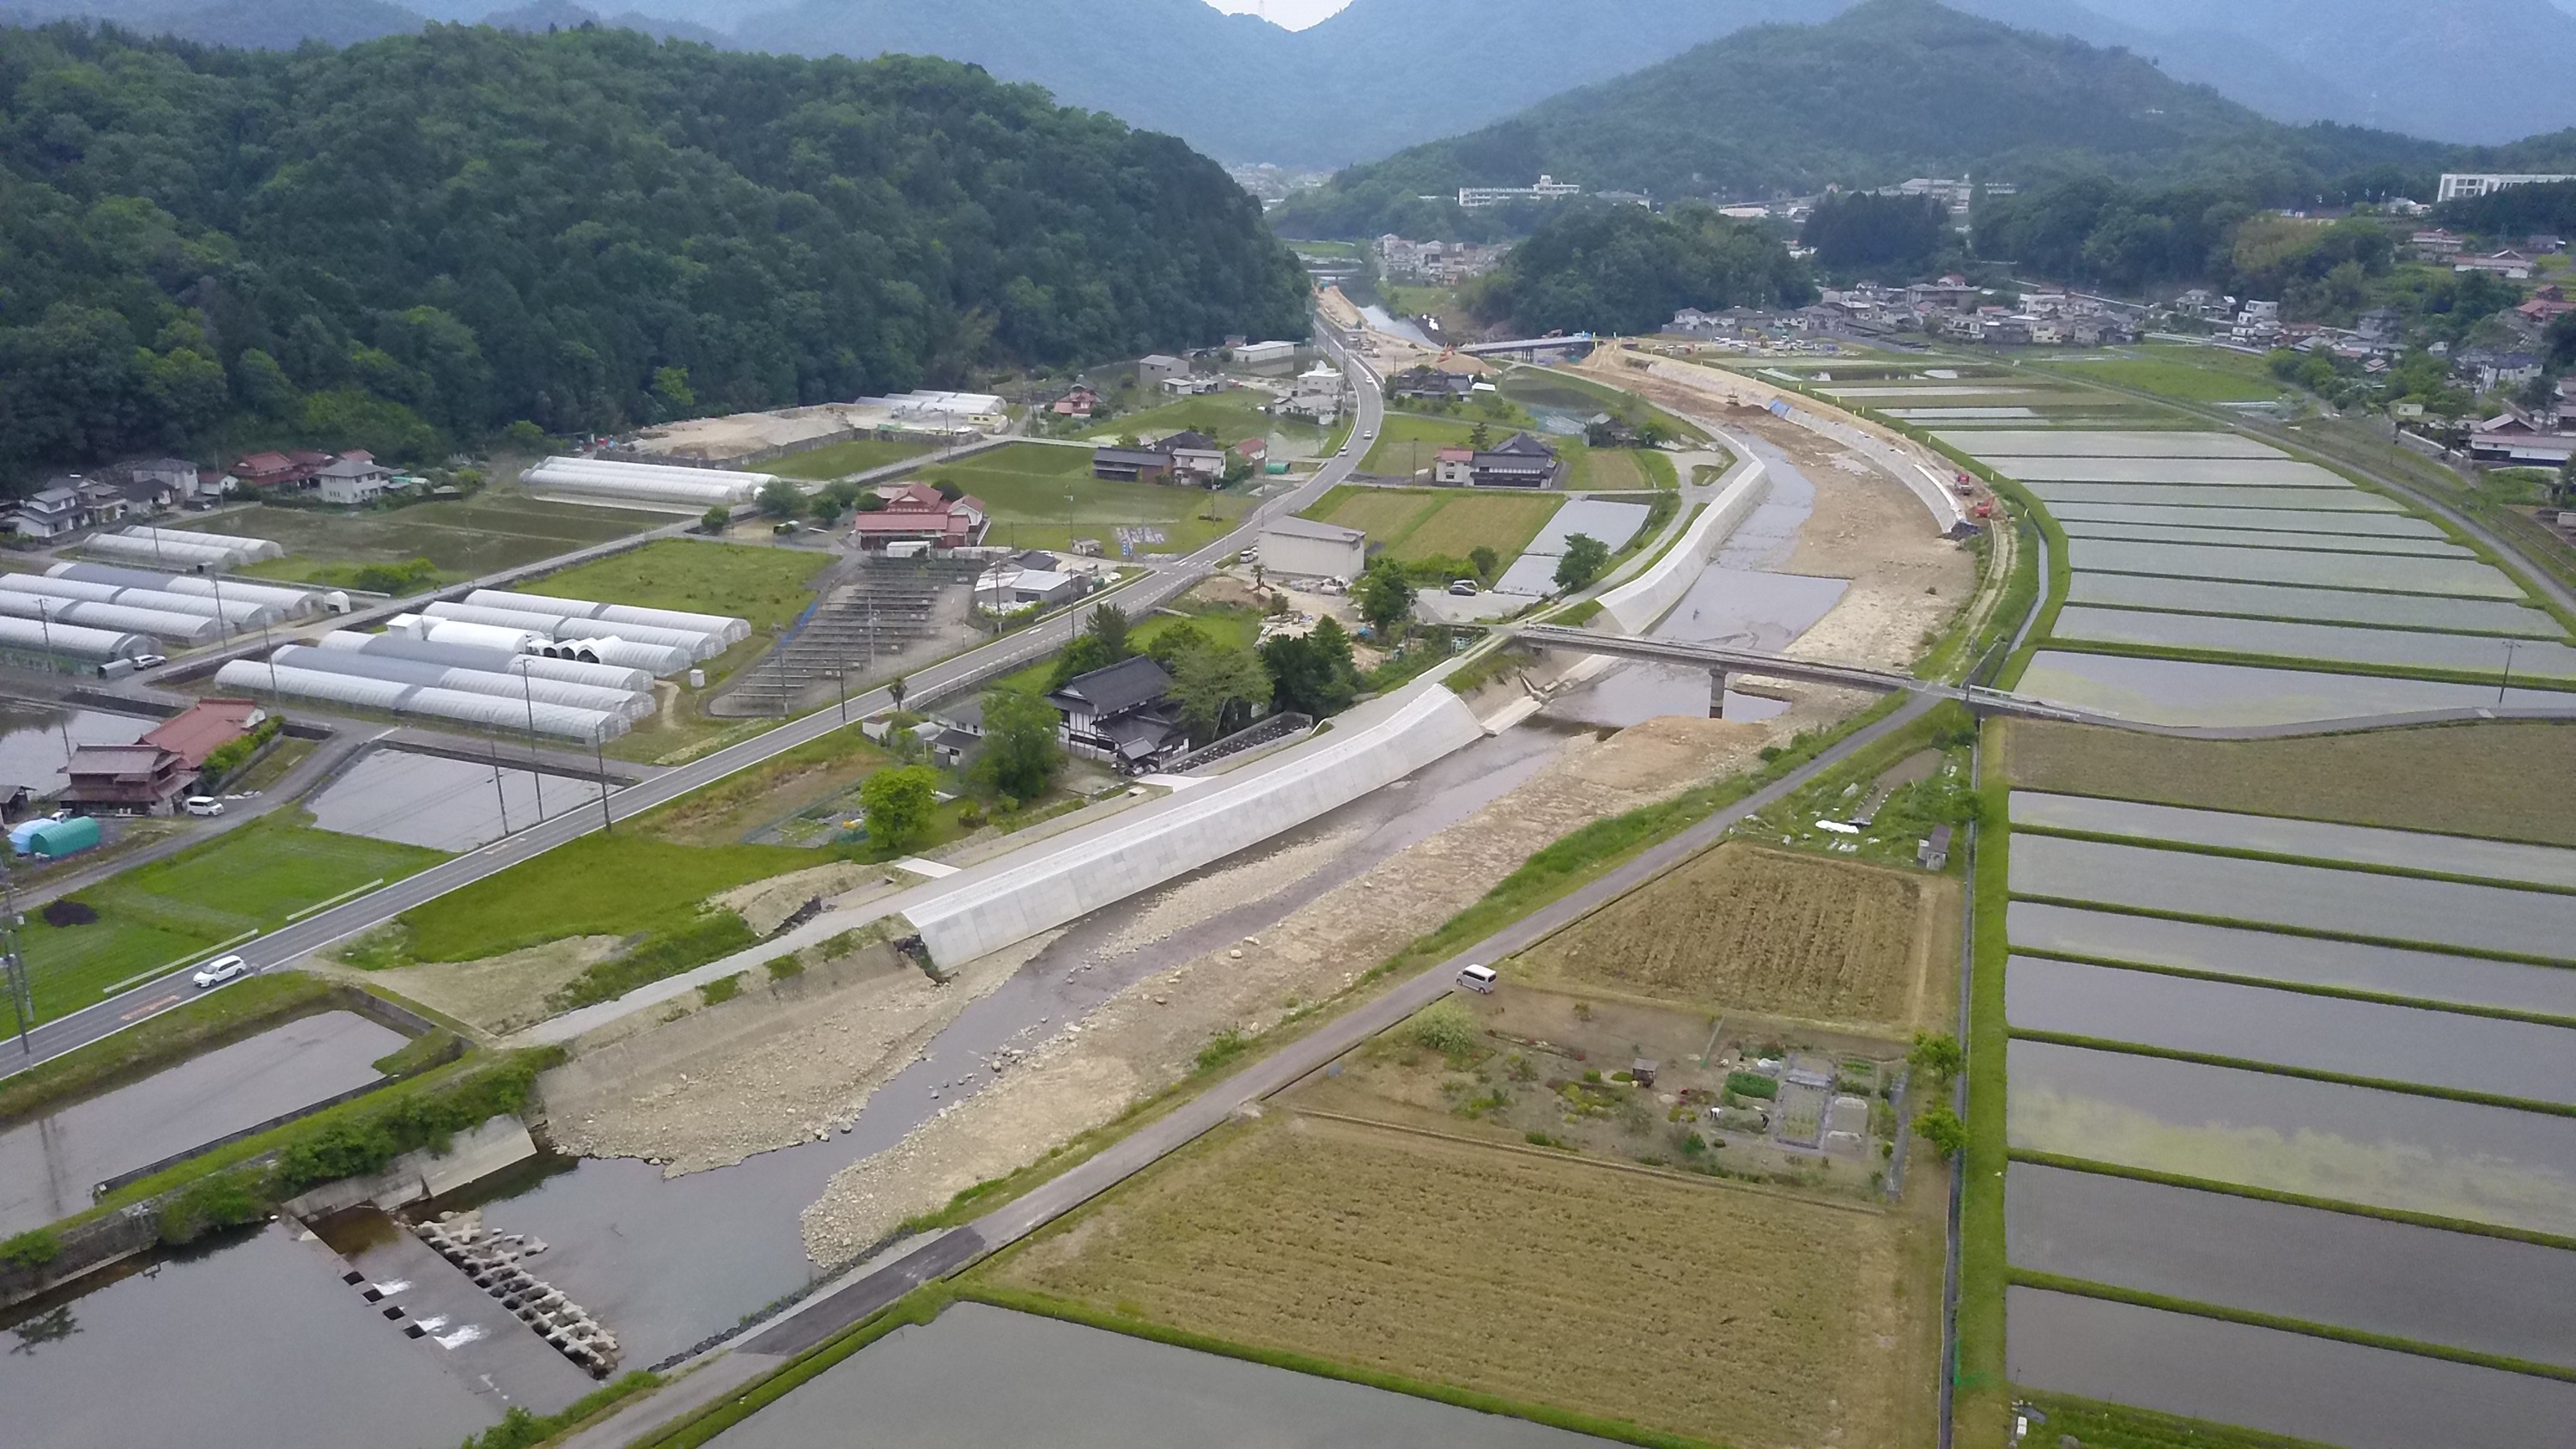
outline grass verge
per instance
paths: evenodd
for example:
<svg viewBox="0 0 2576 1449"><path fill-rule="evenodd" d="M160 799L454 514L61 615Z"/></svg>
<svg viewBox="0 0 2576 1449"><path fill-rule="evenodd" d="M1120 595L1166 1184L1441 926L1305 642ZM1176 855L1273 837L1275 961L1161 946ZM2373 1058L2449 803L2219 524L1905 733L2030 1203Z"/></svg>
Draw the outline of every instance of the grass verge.
<svg viewBox="0 0 2576 1449"><path fill-rule="evenodd" d="M1973 967L1969 1019L1962 1027L1968 1088L1968 1142L1964 1156L1958 1302L1955 1335L1953 1426L1959 1443L2000 1443L2009 1431L2011 1399L2005 1361L2005 1292L2007 1280L2003 1190L2008 1150L2006 1128L2008 1035L2005 1016L2006 914L2009 901L2008 853L2010 837L2007 756L1998 750L1979 780L1982 823L1975 842Z"/></svg>
<svg viewBox="0 0 2576 1449"><path fill-rule="evenodd" d="M530 592L621 604L744 617L757 633L775 629L795 619L815 598L811 580L833 561L831 554L683 538L657 540L638 549L553 574L525 587Z"/></svg>
<svg viewBox="0 0 2576 1449"><path fill-rule="evenodd" d="M555 1414L539 1415L514 1405L499 1424L465 1441L461 1449L528 1449L587 1424L633 1396L658 1387L666 1381L661 1376L645 1371L631 1371L579 1398Z"/></svg>

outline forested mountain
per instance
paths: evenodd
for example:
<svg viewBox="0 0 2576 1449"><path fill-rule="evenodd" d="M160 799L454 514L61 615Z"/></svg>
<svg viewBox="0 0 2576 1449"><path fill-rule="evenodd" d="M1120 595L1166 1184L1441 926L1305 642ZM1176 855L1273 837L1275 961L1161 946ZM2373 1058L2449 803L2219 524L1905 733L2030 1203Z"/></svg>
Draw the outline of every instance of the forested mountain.
<svg viewBox="0 0 2576 1449"><path fill-rule="evenodd" d="M1592 189L1638 189L1661 197L1812 192L1833 184L1874 187L1916 175L1980 174L2023 183L2073 172L2225 178L2266 195L2297 196L2337 177L2374 168L2415 176L2439 169L2452 147L2338 126L2283 127L2203 87L2181 84L2134 55L2012 29L1922 0L1870 0L1819 26L1760 26L1632 75L1558 96L1504 122L1340 173L1324 191L1297 198L1273 218L1290 235L1453 234L1467 221L1446 204L1417 201L1465 185L1524 185L1542 171Z"/></svg>
<svg viewBox="0 0 2576 1449"><path fill-rule="evenodd" d="M295 439L418 457L524 418L557 432L620 427L678 413L792 404L963 379L974 364L1003 358L1050 362L1218 341L1224 334L1303 335L1307 286L1293 259L1261 224L1257 203L1184 145L944 61L812 61L730 54L613 31L532 35L450 26L337 51L254 54L63 28L0 32L0 475L149 448L192 450Z"/></svg>
<svg viewBox="0 0 2576 1449"><path fill-rule="evenodd" d="M1169 131L1226 160L1334 167L1495 121L1553 94L1642 68L1755 24L1828 20L1858 0L1359 0L1298 33L1190 0L638 0L544 0L526 7L506 0L0 0L0 17L93 16L142 30L228 44L288 48L308 36L334 44L416 30L428 19L573 26L592 10L606 23L748 49L817 55L929 54L979 64L1002 79L1038 81L1067 103L1107 110L1141 127ZM2130 49L2181 80L2204 83L2276 120L2358 123L2465 143L2497 143L2576 118L2576 17L2542 0L1952 0L1956 8L2041 33Z"/></svg>

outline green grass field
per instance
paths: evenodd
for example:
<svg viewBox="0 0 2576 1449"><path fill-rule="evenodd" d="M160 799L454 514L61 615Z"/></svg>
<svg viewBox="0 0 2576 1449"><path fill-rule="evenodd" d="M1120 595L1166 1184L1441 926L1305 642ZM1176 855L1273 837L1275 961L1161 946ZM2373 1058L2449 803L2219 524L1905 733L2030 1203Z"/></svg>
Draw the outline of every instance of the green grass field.
<svg viewBox="0 0 2576 1449"><path fill-rule="evenodd" d="M924 443L870 438L832 444L758 465L761 470L796 479L825 481L918 457L930 451L930 445Z"/></svg>
<svg viewBox="0 0 2576 1449"><path fill-rule="evenodd" d="M705 897L770 876L827 863L830 856L795 847L747 845L684 846L623 830L584 836L398 917L407 934L404 955L419 962L469 961L568 936L603 934L627 937L688 925Z"/></svg>
<svg viewBox="0 0 2576 1449"><path fill-rule="evenodd" d="M1067 549L1074 538L1095 538L1115 557L1117 527L1160 529L1166 538L1161 543L1147 542L1138 552L1187 553L1223 535L1246 508L1242 497L1185 487L1097 480L1090 476L1091 452L1085 448L1039 443L1021 443L922 469L924 481L949 481L988 504L994 521L987 542L1017 548Z"/></svg>
<svg viewBox="0 0 2576 1449"><path fill-rule="evenodd" d="M1186 618L1160 613L1134 623L1129 634L1132 647L1138 652L1149 652L1154 641L1186 623L1220 646L1253 647L1258 637L1260 616L1246 607L1195 611ZM1035 664L993 681L987 688L1006 688L1029 692L1043 691L1051 681L1056 662L1052 655Z"/></svg>
<svg viewBox="0 0 2576 1449"><path fill-rule="evenodd" d="M534 592L615 603L738 616L749 620L757 632L794 620L815 598L812 580L832 562L830 555L807 551L686 539L665 539L632 551L549 575L525 587Z"/></svg>
<svg viewBox="0 0 2576 1449"><path fill-rule="evenodd" d="M1367 531L1371 540L1400 562L1431 557L1463 558L1478 545L1491 547L1505 562L1519 555L1564 502L1562 495L1344 486L1332 490L1305 516Z"/></svg>
<svg viewBox="0 0 2576 1449"><path fill-rule="evenodd" d="M316 830L301 823L300 809L263 817L189 850L120 874L71 896L98 911L98 921L81 926L50 927L32 910L19 936L40 1020L94 1005L111 988L249 932L270 930L286 924L288 915L378 880L398 880L446 858L439 851Z"/></svg>
<svg viewBox="0 0 2576 1449"><path fill-rule="evenodd" d="M1273 395L1253 389L1236 390L1183 398L1148 409L1118 415L1079 432L1080 438L1109 441L1125 436L1158 437L1186 429L1202 432L1229 446L1249 438L1265 438L1274 433L1292 432L1299 437L1321 438L1324 429L1310 423L1275 419L1262 410Z"/></svg>
<svg viewBox="0 0 2576 1449"><path fill-rule="evenodd" d="M399 509L348 514L260 505L189 522L182 527L273 540L287 551L286 558L257 562L242 571L254 577L329 587L349 587L358 567L427 557L438 570L441 582L451 582L529 563L675 522L670 514L586 506L487 492L469 499L427 502Z"/></svg>
<svg viewBox="0 0 2576 1449"><path fill-rule="evenodd" d="M2269 400L2279 397L2286 389L2271 376L2262 358L2216 348L2173 344L2146 344L2122 351L2134 354L2116 361L2051 364L2071 376L2094 379L2184 401L2214 403Z"/></svg>

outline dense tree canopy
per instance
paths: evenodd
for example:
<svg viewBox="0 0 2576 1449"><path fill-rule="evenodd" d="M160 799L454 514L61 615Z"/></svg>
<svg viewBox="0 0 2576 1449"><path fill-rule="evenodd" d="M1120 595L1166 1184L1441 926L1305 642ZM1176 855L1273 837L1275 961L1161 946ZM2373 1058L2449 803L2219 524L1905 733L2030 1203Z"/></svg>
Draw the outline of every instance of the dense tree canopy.
<svg viewBox="0 0 2576 1449"><path fill-rule="evenodd" d="M1691 203L1657 214L1635 206L1567 207L1544 223L1483 281L1470 300L1480 316L1535 335L1549 331L1641 332L1658 328L1680 308L1799 305L1814 299L1812 283L1781 241L1760 224L1730 220L1704 204Z"/></svg>
<svg viewBox="0 0 2576 1449"><path fill-rule="evenodd" d="M2442 209L2442 221L2469 233L2517 242L2533 234L2576 235L2576 180L2509 187L2484 196L2447 203Z"/></svg>
<svg viewBox="0 0 2576 1449"><path fill-rule="evenodd" d="M1799 232L1801 245L1815 249L1819 263L1838 271L1875 268L1906 275L1925 269L1953 239L1947 209L1930 197L1841 192L1821 199Z"/></svg>
<svg viewBox="0 0 2576 1449"><path fill-rule="evenodd" d="M732 54L610 30L530 36L456 25L330 52L245 53L62 27L0 31L0 476L148 447L198 451L295 440L418 458L525 418L554 433L612 429L677 415L809 402L964 379L979 363L1060 361L1217 341L1227 332L1302 336L1306 288L1293 260L1262 227L1256 202L1184 145L947 62L902 58L865 63Z"/></svg>

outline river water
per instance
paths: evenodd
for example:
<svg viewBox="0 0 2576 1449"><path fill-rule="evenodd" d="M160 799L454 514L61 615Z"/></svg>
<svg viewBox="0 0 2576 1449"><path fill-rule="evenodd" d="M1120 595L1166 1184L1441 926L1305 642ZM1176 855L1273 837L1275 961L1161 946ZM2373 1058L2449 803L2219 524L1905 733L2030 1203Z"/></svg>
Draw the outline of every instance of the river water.
<svg viewBox="0 0 2576 1449"><path fill-rule="evenodd" d="M1781 572L1815 503L1815 486L1780 449L1762 439L1745 439L1774 479L1770 496L1742 521L1676 607L1647 631L1651 637L1778 651L1787 647L1828 613L1847 588L1847 580ZM1619 665L1549 705L1550 716L1585 725L1623 727L1666 715L1705 716L1711 683L1707 670L1640 662ZM1725 718L1758 721L1786 710L1784 700L1729 688L1722 703Z"/></svg>
<svg viewBox="0 0 2576 1449"><path fill-rule="evenodd" d="M599 1317L624 1345L629 1366L647 1366L732 1326L743 1316L806 1287L818 1271L804 1253L798 1214L844 1166L893 1146L943 1108L993 1080L981 1063L1004 1045L1034 1046L1132 983L1261 930L1397 852L1465 818L1534 774L1556 755L1563 737L1536 729L1481 740L1398 783L1257 847L1259 854L1345 831L1358 833L1350 847L1304 879L1155 942L1112 956L1103 947L1133 916L1125 906L1087 916L1004 984L960 1013L936 1038L923 1058L888 1080L847 1131L830 1139L761 1154L726 1168L666 1179L659 1168L636 1159L588 1159L525 1183L486 1206L486 1222L497 1231L533 1234L551 1244L543 1275Z"/></svg>

